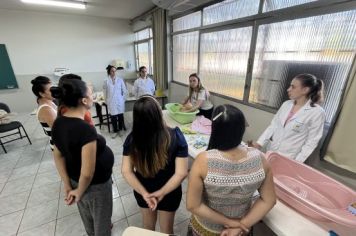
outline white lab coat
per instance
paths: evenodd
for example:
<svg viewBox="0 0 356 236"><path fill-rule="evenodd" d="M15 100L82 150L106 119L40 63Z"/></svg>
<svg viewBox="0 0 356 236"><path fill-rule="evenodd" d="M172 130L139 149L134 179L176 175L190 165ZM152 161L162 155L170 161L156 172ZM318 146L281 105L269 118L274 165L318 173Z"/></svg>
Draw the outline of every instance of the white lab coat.
<svg viewBox="0 0 356 236"><path fill-rule="evenodd" d="M140 77L136 80L135 79L133 92L136 98L139 98L140 96L149 94L150 95L154 95L155 91L155 87L154 83L152 79L148 77L145 79L144 79Z"/></svg>
<svg viewBox="0 0 356 236"><path fill-rule="evenodd" d="M289 100L284 102L276 114L268 127L259 138L257 142L259 145L263 146L269 143L266 151L275 151L282 155L300 162L303 162L307 159L317 146L322 136L325 119L325 113L323 108L316 104L313 108L310 105L310 100L295 114L291 118L285 126L284 125L289 113L294 105L294 100Z"/></svg>
<svg viewBox="0 0 356 236"><path fill-rule="evenodd" d="M125 103L127 92L125 84L122 78L116 76L114 84L113 81L109 76L105 79L103 88L104 96L105 100L108 107L108 110L111 115L115 115L124 113L125 111Z"/></svg>

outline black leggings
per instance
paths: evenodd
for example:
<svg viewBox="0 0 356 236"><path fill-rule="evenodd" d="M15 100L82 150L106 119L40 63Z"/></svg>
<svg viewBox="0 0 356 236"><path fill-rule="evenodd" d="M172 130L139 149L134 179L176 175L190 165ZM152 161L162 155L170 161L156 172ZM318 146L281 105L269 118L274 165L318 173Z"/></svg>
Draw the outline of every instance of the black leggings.
<svg viewBox="0 0 356 236"><path fill-rule="evenodd" d="M121 114L113 115L111 115L111 122L113 126L113 132L115 133L122 130L126 130L126 129L124 121L124 115L122 112Z"/></svg>

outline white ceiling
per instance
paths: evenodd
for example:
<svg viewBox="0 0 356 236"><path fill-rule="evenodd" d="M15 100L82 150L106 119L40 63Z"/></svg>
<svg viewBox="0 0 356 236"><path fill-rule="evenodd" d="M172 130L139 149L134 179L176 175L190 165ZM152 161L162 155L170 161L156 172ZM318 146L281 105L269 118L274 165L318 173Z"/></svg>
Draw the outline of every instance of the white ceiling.
<svg viewBox="0 0 356 236"><path fill-rule="evenodd" d="M48 12L57 13L76 14L80 14L92 16L108 17L113 18L128 19L132 19L151 9L156 6L149 0L85 0L87 3L87 8L84 10L74 9L55 7L50 7L38 5L21 3L21 0L0 0L0 9L21 10L27 11Z"/></svg>

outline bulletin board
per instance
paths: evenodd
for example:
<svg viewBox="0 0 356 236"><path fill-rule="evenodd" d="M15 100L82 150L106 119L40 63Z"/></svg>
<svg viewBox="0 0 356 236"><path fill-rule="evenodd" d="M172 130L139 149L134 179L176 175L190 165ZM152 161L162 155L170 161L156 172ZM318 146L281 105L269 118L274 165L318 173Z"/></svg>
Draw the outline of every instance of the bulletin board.
<svg viewBox="0 0 356 236"><path fill-rule="evenodd" d="M4 44L0 44L0 89L13 89L18 88L18 83L17 83L15 75L7 52L6 47Z"/></svg>

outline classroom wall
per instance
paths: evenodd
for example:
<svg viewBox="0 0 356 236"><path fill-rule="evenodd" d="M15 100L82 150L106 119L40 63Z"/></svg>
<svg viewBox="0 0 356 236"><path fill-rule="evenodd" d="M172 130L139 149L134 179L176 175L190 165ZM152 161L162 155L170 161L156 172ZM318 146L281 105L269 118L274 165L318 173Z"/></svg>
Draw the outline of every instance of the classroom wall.
<svg viewBox="0 0 356 236"><path fill-rule="evenodd" d="M113 59L120 59L131 62L131 68L128 68L122 73L125 78L135 78L134 57L134 50L133 46L134 36L133 31L128 20L123 20L106 18L59 14L8 10L0 9L0 43L6 44L7 49L13 69L19 85L19 89L9 90L0 90L0 101L8 104L13 111L20 112L25 112L32 111L36 106L35 99L32 93L30 81L37 75L43 75L48 76L56 82L59 79L53 75L54 68L59 67L69 68L71 72L81 75L85 81L89 81L93 84L95 88L101 88L103 80L106 75L105 68Z"/></svg>
<svg viewBox="0 0 356 236"><path fill-rule="evenodd" d="M211 95L211 99L215 106L225 104L230 104L235 106L239 108L244 114L250 126L246 128L246 131L243 139L244 141L251 140L256 140L270 123L272 119L274 114L261 110L248 106L235 102L219 97ZM169 88L169 102L182 102L185 96L187 96L188 91L188 87L175 83L170 83Z"/></svg>

